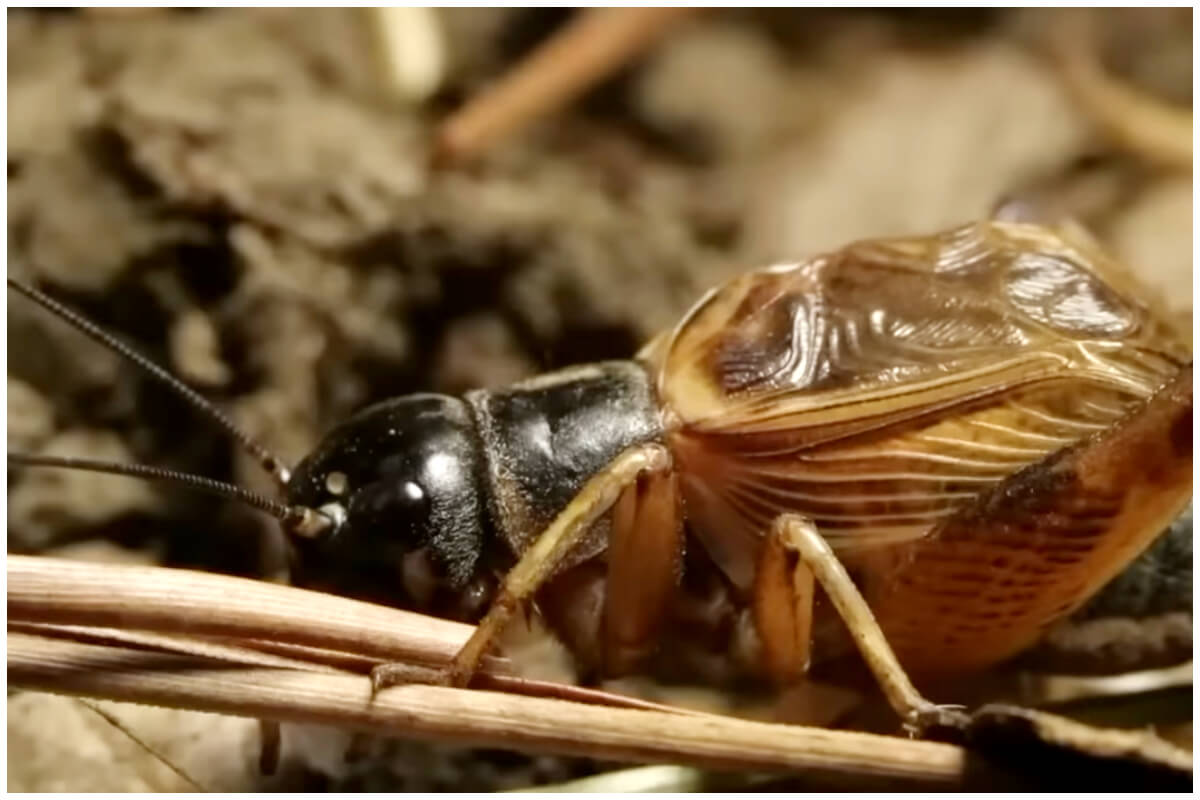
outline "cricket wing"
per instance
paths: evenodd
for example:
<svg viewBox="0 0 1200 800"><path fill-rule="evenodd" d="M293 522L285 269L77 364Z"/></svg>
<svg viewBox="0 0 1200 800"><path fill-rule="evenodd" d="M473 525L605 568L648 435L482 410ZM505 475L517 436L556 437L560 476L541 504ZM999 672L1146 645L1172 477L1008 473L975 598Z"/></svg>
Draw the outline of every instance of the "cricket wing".
<svg viewBox="0 0 1200 800"><path fill-rule="evenodd" d="M758 536L783 510L808 514L843 556L918 538L1004 477L1120 420L1170 378L1191 355L1142 306L1118 292L1102 275L1111 265L1091 245L1033 226L981 222L932 237L869 241L805 261L747 274L705 297L675 330L642 353L657 375L659 397L667 410L693 528L737 584L752 576Z"/></svg>

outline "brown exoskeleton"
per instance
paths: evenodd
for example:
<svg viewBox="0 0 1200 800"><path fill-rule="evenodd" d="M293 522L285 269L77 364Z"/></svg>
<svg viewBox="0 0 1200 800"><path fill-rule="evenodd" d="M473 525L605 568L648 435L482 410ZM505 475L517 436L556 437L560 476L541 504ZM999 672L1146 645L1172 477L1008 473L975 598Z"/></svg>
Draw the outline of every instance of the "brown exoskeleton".
<svg viewBox="0 0 1200 800"><path fill-rule="evenodd" d="M939 710L916 693L906 674L956 673L995 665L1034 643L1047 626L1075 610L1148 545L1191 498L1191 355L1162 322L1105 280L1110 261L1092 245L1062 230L986 221L928 237L859 242L833 253L744 275L705 296L678 324L629 361L599 363L556 372L498 391L401 397L370 407L336 428L290 473L269 463L286 489L287 504L258 503L281 519L296 545L301 582L335 586L382 580L406 606L479 622L446 679L463 686L515 611L533 602L583 665L608 675L637 671L664 637L686 644L691 632L741 654L753 669L782 682L799 680L822 649L831 604L897 711L914 723L936 718ZM62 460L21 456L16 463L62 465ZM17 285L45 306L53 301Z"/></svg>

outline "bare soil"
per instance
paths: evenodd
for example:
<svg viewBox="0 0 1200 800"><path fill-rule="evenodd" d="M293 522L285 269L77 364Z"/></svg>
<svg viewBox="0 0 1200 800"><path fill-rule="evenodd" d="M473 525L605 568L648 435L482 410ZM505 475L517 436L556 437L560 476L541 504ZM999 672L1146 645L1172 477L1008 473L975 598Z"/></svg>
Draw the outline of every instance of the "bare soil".
<svg viewBox="0 0 1200 800"><path fill-rule="evenodd" d="M433 126L563 21L564 11L461 9L437 12L448 56L439 92L422 102L404 102L385 91L368 14L353 10L9 11L8 217L10 274L34 279L202 389L287 460L300 459L327 427L371 401L410 391L454 392L501 384L571 362L627 357L715 283L771 259L795 259L863 236L922 233L986 215L1000 198L1018 193L1067 208L1125 257L1152 301L1191 326L1191 176L1153 168L1111 144L1063 90L1038 35L1050 22L1044 11L713 11L691 19L645 56L568 108L500 143L469 169L428 167ZM169 393L19 298L8 303L9 449L135 460L270 489L255 465ZM8 551L141 561L264 577L284 568L283 547L272 527L250 511L171 489L91 474L33 471L9 476ZM558 781L590 770L586 763L455 753L399 744L386 769L346 766L323 744L271 783L252 770L254 731L222 732L141 711L138 730L199 770L219 754L194 755L181 735L222 740L237 768L202 773L212 788L492 788ZM148 768L125 740L97 737L88 713L69 701L20 695L9 703L9 790L174 788L177 777ZM1099 16L1105 66L1152 96L1191 108L1191 11L1114 9ZM47 720L71 720L70 735L46 738Z"/></svg>

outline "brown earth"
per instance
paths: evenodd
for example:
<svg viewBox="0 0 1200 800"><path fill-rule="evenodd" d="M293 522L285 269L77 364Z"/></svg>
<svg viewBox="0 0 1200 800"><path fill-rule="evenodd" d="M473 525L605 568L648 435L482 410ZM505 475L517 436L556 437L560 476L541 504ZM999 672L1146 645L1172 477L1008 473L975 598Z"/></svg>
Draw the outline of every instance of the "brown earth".
<svg viewBox="0 0 1200 800"><path fill-rule="evenodd" d="M1066 93L1043 48L1048 11L723 11L692 18L643 58L566 110L500 143L473 167L432 171L427 165L434 124L563 21L563 12L466 9L435 12L447 53L437 93L419 102L389 94L373 49L372 17L358 10L225 10L136 12L12 11L8 14L9 273L35 279L199 387L288 460L302 457L325 428L371 400L415 390L452 392L503 383L570 362L627 356L714 283L768 259L798 257L863 236L926 232L988 214L998 200L1014 193L1081 219L1121 254L1147 286L1146 298L1191 326L1191 177L1157 167L1113 145ZM269 482L225 438L148 380L18 298L9 297L9 448L154 463L269 489ZM282 568L281 542L255 513L181 492L87 473L31 472L9 477L8 550L147 561L254 575ZM130 768L99 739L42 741L22 720L87 716L64 701L25 695L9 711L10 790L171 788L173 779ZM1191 11L1104 11L1098 29L1105 66L1150 95L1191 108ZM514 759L497 766L451 753L435 777L403 767L429 757L419 747L397 756L381 787L484 788L564 779L588 766ZM329 773L361 789L344 766L321 768L310 759L285 778L297 786ZM209 782L229 790L267 787L250 770ZM88 748L97 765L64 775L63 760ZM61 758L13 760L25 748Z"/></svg>

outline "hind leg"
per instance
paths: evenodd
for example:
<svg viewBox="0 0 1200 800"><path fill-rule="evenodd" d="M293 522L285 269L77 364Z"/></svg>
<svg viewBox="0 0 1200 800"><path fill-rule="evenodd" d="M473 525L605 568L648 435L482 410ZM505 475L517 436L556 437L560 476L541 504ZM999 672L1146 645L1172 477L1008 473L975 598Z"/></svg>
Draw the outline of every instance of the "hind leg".
<svg viewBox="0 0 1200 800"><path fill-rule="evenodd" d="M890 704L911 731L919 731L935 724L955 724L962 721L955 707L935 705L919 693L900 664L867 603L843 566L811 521L799 515L783 514L772 525L760 559L755 588L755 618L768 670L779 680L794 681L803 675L808 663L814 581L819 582L850 632L858 649Z"/></svg>

